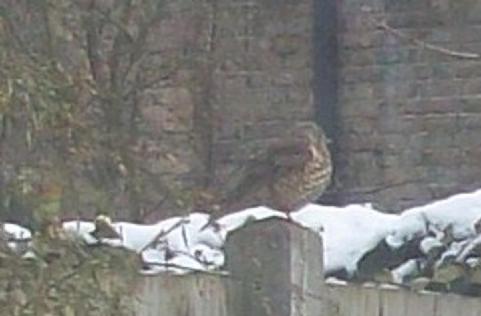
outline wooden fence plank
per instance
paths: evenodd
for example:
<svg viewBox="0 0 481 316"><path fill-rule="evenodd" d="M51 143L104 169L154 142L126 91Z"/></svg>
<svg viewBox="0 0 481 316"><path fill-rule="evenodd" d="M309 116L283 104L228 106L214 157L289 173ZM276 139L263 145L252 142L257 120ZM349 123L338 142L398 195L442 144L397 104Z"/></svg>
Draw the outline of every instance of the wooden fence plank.
<svg viewBox="0 0 481 316"><path fill-rule="evenodd" d="M444 294L438 296L436 300L436 313L432 316L481 316L481 302L479 298L470 298L452 294Z"/></svg>
<svg viewBox="0 0 481 316"><path fill-rule="evenodd" d="M365 316L370 315L374 316L378 315L380 300L380 295L377 288L362 288L359 286L351 286L338 287L337 291L339 306L339 316Z"/></svg>
<svg viewBox="0 0 481 316"><path fill-rule="evenodd" d="M136 310L136 316L182 316L186 315L193 316L227 316L225 301L224 279L220 277L203 274L191 274L183 276L173 276L165 275L142 277L139 286L138 304Z"/></svg>
<svg viewBox="0 0 481 316"><path fill-rule="evenodd" d="M405 292L398 289L389 289L385 288L381 290L381 312L382 316L407 316L407 304L408 300L407 296Z"/></svg>
<svg viewBox="0 0 481 316"><path fill-rule="evenodd" d="M412 292L405 290L403 290L407 298L406 303L406 316L417 316L415 315L424 316L430 315L434 316L436 306L436 300L439 295L432 293L420 293Z"/></svg>

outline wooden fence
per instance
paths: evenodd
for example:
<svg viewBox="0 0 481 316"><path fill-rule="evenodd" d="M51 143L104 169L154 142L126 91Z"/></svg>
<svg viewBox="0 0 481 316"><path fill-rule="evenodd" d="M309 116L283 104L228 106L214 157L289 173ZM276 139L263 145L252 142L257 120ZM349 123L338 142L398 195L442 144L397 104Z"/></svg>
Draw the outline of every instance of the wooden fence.
<svg viewBox="0 0 481 316"><path fill-rule="evenodd" d="M453 294L446 294L422 292L419 293L404 289L382 286L363 286L350 284L348 285L335 285L331 284L326 287L326 292L323 293L323 297L327 298L325 315L334 316L442 316L481 316L481 299L466 297Z"/></svg>
<svg viewBox="0 0 481 316"><path fill-rule="evenodd" d="M159 275L141 277L139 284L139 298L135 316L306 316L481 316L481 300L450 294L418 293L397 287L382 285L363 286L351 284L345 285L325 283L322 277L322 260L321 241L314 233L279 219L270 219L246 226L230 236L226 246L226 256L228 276L212 275L201 273L194 273L182 276Z"/></svg>

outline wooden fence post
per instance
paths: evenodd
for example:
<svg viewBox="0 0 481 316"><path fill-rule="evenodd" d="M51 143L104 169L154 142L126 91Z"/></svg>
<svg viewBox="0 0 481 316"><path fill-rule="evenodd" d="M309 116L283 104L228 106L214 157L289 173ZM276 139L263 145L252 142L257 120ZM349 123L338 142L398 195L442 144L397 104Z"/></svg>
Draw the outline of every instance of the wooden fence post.
<svg viewBox="0 0 481 316"><path fill-rule="evenodd" d="M227 284L227 315L232 316L243 316L247 315L266 316L308 316L321 315L323 306L322 293L323 286L322 265L322 244L320 239L315 233L282 219L273 218L249 224L232 233L228 238L226 245L226 268L232 276Z"/></svg>

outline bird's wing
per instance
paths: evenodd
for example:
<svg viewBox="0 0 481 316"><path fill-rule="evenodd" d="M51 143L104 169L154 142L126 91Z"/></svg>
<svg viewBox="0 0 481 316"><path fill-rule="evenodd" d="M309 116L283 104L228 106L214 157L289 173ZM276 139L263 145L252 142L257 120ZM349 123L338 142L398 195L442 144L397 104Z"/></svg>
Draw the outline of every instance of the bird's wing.
<svg viewBox="0 0 481 316"><path fill-rule="evenodd" d="M307 160L305 149L307 146L299 140L296 139L292 140L284 140L278 143L272 144L257 154L251 157L239 168L230 176L224 187L224 192L221 205L227 205L223 208L229 208L229 206L239 201L264 188L268 188L274 182L281 177L295 169L304 166Z"/></svg>
<svg viewBox="0 0 481 316"><path fill-rule="evenodd" d="M220 203L224 209L229 209L230 206L256 192L266 185L267 178L272 176L274 166L266 161L255 159L251 159L245 164L235 170L229 177L224 185L222 196L222 202Z"/></svg>
<svg viewBox="0 0 481 316"><path fill-rule="evenodd" d="M104 221L99 220L95 222L95 230L91 233L95 238L100 239L104 238L111 239L121 239L120 235L115 229L112 225Z"/></svg>

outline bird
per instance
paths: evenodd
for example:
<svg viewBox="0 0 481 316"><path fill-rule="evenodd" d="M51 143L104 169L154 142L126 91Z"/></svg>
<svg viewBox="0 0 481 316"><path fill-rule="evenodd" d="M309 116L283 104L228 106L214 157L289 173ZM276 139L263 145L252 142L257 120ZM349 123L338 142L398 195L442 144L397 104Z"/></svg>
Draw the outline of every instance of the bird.
<svg viewBox="0 0 481 316"><path fill-rule="evenodd" d="M287 213L294 211L308 203L316 201L323 193L330 184L333 170L331 156L327 145L329 141L320 126L313 122L297 122L289 129L284 137L248 157L246 162L222 184L224 188L220 200L215 207L223 213L228 213L254 206L263 205ZM221 214L215 213L206 225L211 225Z"/></svg>
<svg viewBox="0 0 481 316"><path fill-rule="evenodd" d="M95 227L95 229L89 233L92 236L99 241L103 239L122 239L120 234L117 232L112 224L111 218L105 215L98 215L95 219L94 223Z"/></svg>

